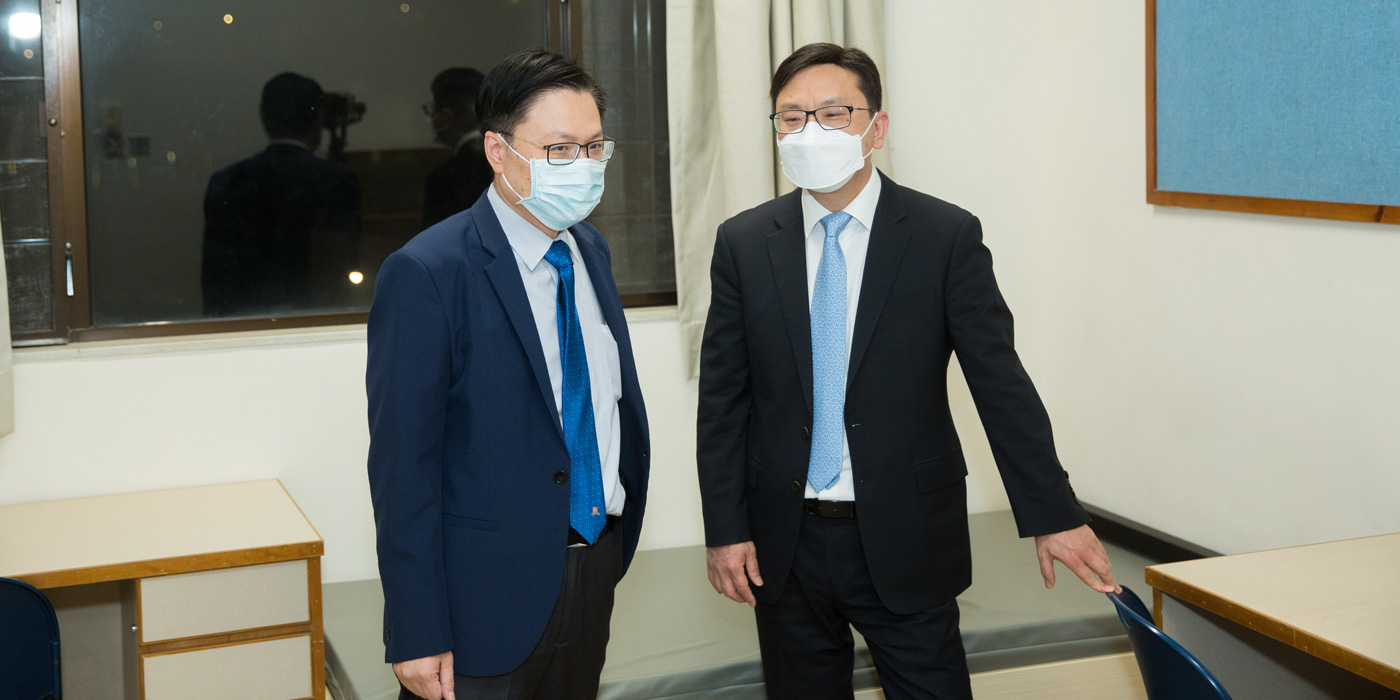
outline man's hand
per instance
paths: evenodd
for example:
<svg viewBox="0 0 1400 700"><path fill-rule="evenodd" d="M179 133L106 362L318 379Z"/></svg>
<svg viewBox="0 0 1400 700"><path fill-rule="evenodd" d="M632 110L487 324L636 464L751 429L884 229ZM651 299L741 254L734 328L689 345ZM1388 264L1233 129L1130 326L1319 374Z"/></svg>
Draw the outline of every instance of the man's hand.
<svg viewBox="0 0 1400 700"><path fill-rule="evenodd" d="M707 553L708 578L716 591L737 602L746 602L752 607L756 605L756 600L750 588L750 579L755 586L762 586L763 582L758 567L755 547L752 541L708 548Z"/></svg>
<svg viewBox="0 0 1400 700"><path fill-rule="evenodd" d="M1116 584L1111 572L1111 565L1105 550L1097 537L1088 526L1084 525L1074 529L1035 538L1040 569L1047 588L1053 588L1055 581L1054 561L1059 560L1088 586L1101 593L1121 592L1121 587Z"/></svg>
<svg viewBox="0 0 1400 700"><path fill-rule="evenodd" d="M449 651L439 655L393 664L392 668L399 680L409 691L426 700L455 700L454 686L453 653Z"/></svg>

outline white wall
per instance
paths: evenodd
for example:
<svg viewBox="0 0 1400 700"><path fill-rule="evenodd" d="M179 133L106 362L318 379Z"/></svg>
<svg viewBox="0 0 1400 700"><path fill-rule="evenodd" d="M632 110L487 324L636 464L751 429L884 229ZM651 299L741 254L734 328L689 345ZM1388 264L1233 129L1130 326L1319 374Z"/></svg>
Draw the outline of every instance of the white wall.
<svg viewBox="0 0 1400 700"><path fill-rule="evenodd" d="M1145 203L1144 2L1120 0L1000 0L985 2L887 0L890 64L887 71L896 171L904 183L958 203L982 217L1004 291L1017 315L1022 358L1051 410L1063 460L1082 499L1218 551L1237 552L1400 530L1400 443L1389 437L1400 418L1400 315L1393 310L1400 291L1400 230L1385 226L1153 207ZM974 483L992 484L990 461L983 454L974 464ZM977 431L963 399L960 426L967 443Z"/></svg>
<svg viewBox="0 0 1400 700"><path fill-rule="evenodd" d="M1400 443L1392 437L1400 416L1400 313L1400 229L1390 226L1153 207L1145 204L1144 3L1115 0L1056 2L1043 27L1045 94L1042 173L1047 239L1043 255L1045 307L1055 311L1046 324L1047 389L1059 417L1064 449L1081 463L1080 496L1192 541L1229 552L1400 531Z"/></svg>
<svg viewBox="0 0 1400 700"><path fill-rule="evenodd" d="M1033 51L1040 32L1038 5L1019 2L927 2L923 0L887 0L885 88L891 125L888 147L892 150L893 170L899 183L960 205L980 217L987 245L992 249L1000 287L1016 317L1018 349L1030 375L1042 384L1049 371L1040 342L1045 312L1039 305L1041 222L1036 98L1041 75ZM979 418L955 361L950 371L951 406L969 465L969 510L976 512L1009 508ZM1075 473L1072 459L1065 466Z"/></svg>
<svg viewBox="0 0 1400 700"><path fill-rule="evenodd" d="M0 440L0 504L6 504L278 477L325 539L324 577L327 582L375 577L374 532L365 466L368 439L363 381L365 360L363 327L356 329L220 339L192 339L131 348L107 343L59 350L31 349L16 351L16 433ZM630 325L652 428L653 461L649 508L642 543L644 549L701 543L699 498L694 469L695 383L683 381L674 313L647 311L631 314Z"/></svg>

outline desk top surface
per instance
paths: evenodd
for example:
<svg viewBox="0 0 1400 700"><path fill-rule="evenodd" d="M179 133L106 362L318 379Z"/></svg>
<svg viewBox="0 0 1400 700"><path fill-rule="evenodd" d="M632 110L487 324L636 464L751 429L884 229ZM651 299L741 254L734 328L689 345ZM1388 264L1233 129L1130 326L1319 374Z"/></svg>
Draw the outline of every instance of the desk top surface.
<svg viewBox="0 0 1400 700"><path fill-rule="evenodd" d="M1146 582L1154 588L1394 689L1400 689L1400 584L1400 533L1152 566L1147 569Z"/></svg>
<svg viewBox="0 0 1400 700"><path fill-rule="evenodd" d="M41 588L126 579L320 556L324 550L321 538L277 479L251 482L0 506L0 576L20 579Z"/></svg>

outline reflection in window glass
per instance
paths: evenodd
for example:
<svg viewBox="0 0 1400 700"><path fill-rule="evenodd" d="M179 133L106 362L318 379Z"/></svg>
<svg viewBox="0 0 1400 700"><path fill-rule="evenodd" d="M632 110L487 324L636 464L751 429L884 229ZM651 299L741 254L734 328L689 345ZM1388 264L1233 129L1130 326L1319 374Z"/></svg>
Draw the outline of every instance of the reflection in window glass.
<svg viewBox="0 0 1400 700"><path fill-rule="evenodd" d="M600 205L588 219L607 239L612 255L614 277L621 295L655 302L658 295L675 292L674 257L669 189L669 156L666 83L664 0L589 0L583 7L583 39L584 63L607 92L608 105L603 124L605 133L619 142L616 154L608 163L606 191Z"/></svg>
<svg viewBox="0 0 1400 700"><path fill-rule="evenodd" d="M52 331L54 323L52 279L53 260L48 203L48 174L41 15L38 0L0 0L0 229L3 233L4 263L6 267L11 331L16 334Z"/></svg>
<svg viewBox="0 0 1400 700"><path fill-rule="evenodd" d="M482 176L473 154L474 115L460 107L460 92L473 71L485 72L511 52L545 44L545 0L413 0L401 4L367 0L227 0L217 7L187 0L85 0L79 5L85 139L90 284L94 326L231 317L258 317L367 310L381 261L442 211L461 206L461 192Z"/></svg>

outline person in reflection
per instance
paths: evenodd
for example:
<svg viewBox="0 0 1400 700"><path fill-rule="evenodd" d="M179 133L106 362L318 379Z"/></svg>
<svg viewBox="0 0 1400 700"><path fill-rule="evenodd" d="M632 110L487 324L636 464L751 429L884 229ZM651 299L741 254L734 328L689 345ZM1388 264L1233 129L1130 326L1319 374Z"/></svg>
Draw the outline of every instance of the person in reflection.
<svg viewBox="0 0 1400 700"><path fill-rule="evenodd" d="M535 50L509 56L485 77L476 105L494 182L470 208L430 227L387 258L379 272L368 324L369 481L376 523L378 562L383 587L385 656L403 685L399 698L596 699L616 586L632 558L641 532L650 465L648 427L631 344L604 237L583 219L597 206L603 192L605 166L616 145L602 133L603 91L584 69L556 54Z"/></svg>
<svg viewBox="0 0 1400 700"><path fill-rule="evenodd" d="M315 80L292 73L282 73L266 83L261 93L260 117L270 143L263 152L216 172L208 183L204 204L205 219L201 281L205 316L245 316L335 308L349 303L358 256L360 193L357 176L345 168L317 157L314 153L321 143L323 90Z"/></svg>
<svg viewBox="0 0 1400 700"><path fill-rule="evenodd" d="M728 219L718 229L712 264L712 297L702 342L698 413L698 463L710 582L719 593L754 606L768 698L852 698L853 625L868 643L886 698L972 698L955 597L971 583L965 462L947 399L949 355L956 353L987 433L1021 536L1034 538L1045 586L1054 586L1056 559L1099 593L1118 590L1105 552L1056 455L1049 417L1014 348L1012 316L999 291L978 218L959 207L900 185L876 171L868 156L883 145L889 127L877 67L865 52L822 42L801 47L779 65L771 81L772 123L784 174L800 189Z"/></svg>
<svg viewBox="0 0 1400 700"><path fill-rule="evenodd" d="M493 181L494 173L485 155L482 135L478 127L475 103L483 78L480 72L471 68L449 68L436 76L431 85L432 103L424 107L435 133L435 142L453 149L452 156L429 173L425 185L425 200L423 212L423 229L471 206Z"/></svg>

